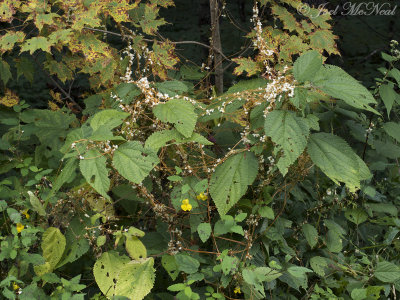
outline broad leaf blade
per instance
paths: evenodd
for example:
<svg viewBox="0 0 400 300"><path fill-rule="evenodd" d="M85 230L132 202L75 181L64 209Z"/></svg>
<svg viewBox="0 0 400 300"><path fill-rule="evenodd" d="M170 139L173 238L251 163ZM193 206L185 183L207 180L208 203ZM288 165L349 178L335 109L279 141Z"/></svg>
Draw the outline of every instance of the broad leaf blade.
<svg viewBox="0 0 400 300"><path fill-rule="evenodd" d="M197 121L197 114L195 113L193 105L188 101L181 99L172 99L165 103L159 104L153 108L153 112L156 117L163 122L173 123L178 131L186 137L190 137L192 134Z"/></svg>
<svg viewBox="0 0 400 300"><path fill-rule="evenodd" d="M349 105L359 109L364 109L379 114L378 112L369 106L369 104L376 104L376 101L370 92L356 80L342 69L338 67L330 65L324 65L318 72L313 80L313 85L317 87L332 97L343 100L345 102Z"/></svg>
<svg viewBox="0 0 400 300"><path fill-rule="evenodd" d="M107 192L110 186L110 180L108 177L108 170L106 167L106 159L99 151L92 149L87 151L83 158L80 162L80 169L82 174L88 183L100 194L105 198L109 199Z"/></svg>
<svg viewBox="0 0 400 300"><path fill-rule="evenodd" d="M313 79L315 75L319 70L322 66L322 56L318 52L313 50L307 52L302 55L295 61L293 71L294 76L297 81L302 82L309 81Z"/></svg>
<svg viewBox="0 0 400 300"><path fill-rule="evenodd" d="M306 119L295 116L297 115L291 111L275 110L267 114L264 126L266 135L269 136L274 143L278 144L278 151L282 150L284 154L280 157L277 165L282 175L286 175L288 168L299 156L304 150L307 144L307 140L309 133L309 123Z"/></svg>
<svg viewBox="0 0 400 300"><path fill-rule="evenodd" d="M307 150L313 162L332 180L336 183L343 182L353 191L360 187L360 180L365 179L365 174L368 169L363 161L357 157L357 156L346 142L339 137L332 134L324 133L316 133L311 135Z"/></svg>
<svg viewBox="0 0 400 300"><path fill-rule="evenodd" d="M217 167L214 174L212 175L210 183L210 193L216 205L220 215L224 215L228 212L230 208L234 206L245 193L246 193L248 186L252 184L256 177L258 172L258 160L252 152L242 152L229 158L223 163Z"/></svg>
<svg viewBox="0 0 400 300"><path fill-rule="evenodd" d="M132 141L126 143L121 146L114 152L113 161L113 165L122 176L131 181L138 184L141 183L153 168L159 161L158 157L154 152L149 149L144 149L140 143L136 141Z"/></svg>

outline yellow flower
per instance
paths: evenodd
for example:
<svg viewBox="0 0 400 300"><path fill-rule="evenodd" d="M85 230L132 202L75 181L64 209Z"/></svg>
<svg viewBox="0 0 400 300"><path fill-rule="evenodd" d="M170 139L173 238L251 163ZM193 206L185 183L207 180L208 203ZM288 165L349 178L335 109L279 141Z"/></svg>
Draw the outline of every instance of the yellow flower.
<svg viewBox="0 0 400 300"><path fill-rule="evenodd" d="M27 220L28 219L30 218L30 214L29 216L28 211L30 209L24 209L26 210L22 211L22 214L24 214Z"/></svg>
<svg viewBox="0 0 400 300"><path fill-rule="evenodd" d="M18 233L20 233L25 227L23 224L19 223L17 223L16 228Z"/></svg>
<svg viewBox="0 0 400 300"><path fill-rule="evenodd" d="M200 200L204 201L207 200L208 196L206 195L202 192L198 195L197 194L197 199Z"/></svg>
<svg viewBox="0 0 400 300"><path fill-rule="evenodd" d="M241 292L240 287L235 287L234 292L235 294L239 293L240 295Z"/></svg>
<svg viewBox="0 0 400 300"><path fill-rule="evenodd" d="M13 282L12 286L13 284L13 289L16 290L18 290L20 288L17 283Z"/></svg>
<svg viewBox="0 0 400 300"><path fill-rule="evenodd" d="M189 199L186 199L182 200L181 210L182 209L184 211L190 211L192 209L192 205L189 203Z"/></svg>

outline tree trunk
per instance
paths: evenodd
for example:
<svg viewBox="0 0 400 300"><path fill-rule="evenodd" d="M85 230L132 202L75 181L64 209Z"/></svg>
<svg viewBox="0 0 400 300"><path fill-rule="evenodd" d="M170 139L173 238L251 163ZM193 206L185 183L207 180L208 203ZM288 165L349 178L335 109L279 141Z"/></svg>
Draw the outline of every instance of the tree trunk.
<svg viewBox="0 0 400 300"><path fill-rule="evenodd" d="M210 0L210 5L211 27L211 47L217 50L212 50L214 58L215 83L217 93L223 93L223 72L222 57L221 52L222 54L222 49L220 37L219 20L219 7L218 0Z"/></svg>

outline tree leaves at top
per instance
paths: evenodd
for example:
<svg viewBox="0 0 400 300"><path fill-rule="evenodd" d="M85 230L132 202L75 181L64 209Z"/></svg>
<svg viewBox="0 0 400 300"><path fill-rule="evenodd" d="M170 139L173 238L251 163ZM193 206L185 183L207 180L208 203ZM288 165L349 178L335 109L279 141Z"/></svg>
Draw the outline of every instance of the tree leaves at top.
<svg viewBox="0 0 400 300"><path fill-rule="evenodd" d="M277 144L275 151L278 152L282 150L283 153L279 160L277 165L283 176L287 174L288 168L299 156L304 150L307 144L307 140L309 133L309 124L306 119L296 116L296 114L290 111L275 110L267 114L264 126L266 135L270 137L273 142Z"/></svg>
<svg viewBox="0 0 400 300"><path fill-rule="evenodd" d="M195 113L193 105L189 102L185 100L181 99L172 99L165 103L159 104L153 108L153 112L156 117L163 122L173 123L178 131L188 139L192 134L197 121L197 114Z"/></svg>
<svg viewBox="0 0 400 300"><path fill-rule="evenodd" d="M350 191L354 192L358 188L360 187L360 181L370 177L370 173L367 166L365 164L353 151L349 145L341 138L332 134L324 133L316 133L311 135L307 150L313 162L332 180L336 183L343 182L349 187Z"/></svg>
<svg viewBox="0 0 400 300"><path fill-rule="evenodd" d="M234 206L245 193L246 193L248 186L252 184L256 177L258 172L258 160L252 152L242 152L229 158L223 163L217 167L214 174L212 175L210 183L210 193L214 201L220 215L224 215L228 212L230 208Z"/></svg>

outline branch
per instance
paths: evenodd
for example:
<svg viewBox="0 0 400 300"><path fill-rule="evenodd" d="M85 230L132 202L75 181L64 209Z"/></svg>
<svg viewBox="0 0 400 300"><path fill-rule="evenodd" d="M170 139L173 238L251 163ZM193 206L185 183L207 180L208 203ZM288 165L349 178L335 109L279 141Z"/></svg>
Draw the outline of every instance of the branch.
<svg viewBox="0 0 400 300"><path fill-rule="evenodd" d="M217 52L226 60L231 61L228 57L227 57L218 49L214 47L212 47L203 43L195 41L178 41L176 42L171 42L171 43L176 45L181 44L194 44L199 45L206 48L211 49ZM84 28L84 29L100 32L116 36L121 37L126 37L126 35L123 35L118 33L100 29L85 27ZM153 42L154 40L144 38L143 40L147 42ZM132 38L131 36L127 36L127 37Z"/></svg>
<svg viewBox="0 0 400 300"><path fill-rule="evenodd" d="M71 97L69 93L64 90L51 76L45 72L45 73L52 82L65 96L68 99L74 104L79 111L80 112L84 111L83 110L81 106Z"/></svg>

